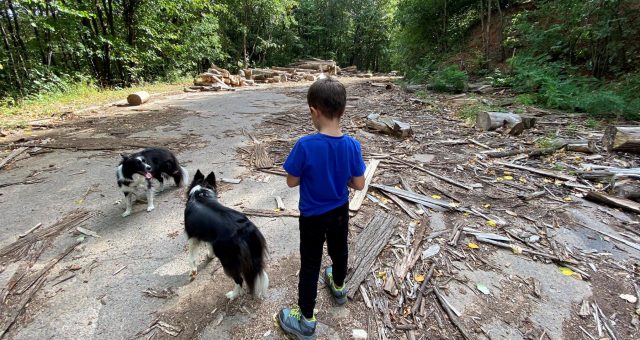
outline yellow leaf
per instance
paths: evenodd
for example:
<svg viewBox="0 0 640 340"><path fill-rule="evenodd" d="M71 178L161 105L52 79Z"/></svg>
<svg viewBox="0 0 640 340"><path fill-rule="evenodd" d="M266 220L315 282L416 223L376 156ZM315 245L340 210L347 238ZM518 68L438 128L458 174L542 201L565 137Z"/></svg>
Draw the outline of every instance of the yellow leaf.
<svg viewBox="0 0 640 340"><path fill-rule="evenodd" d="M512 175L512 172L508 171L504 171L503 174L506 175Z"/></svg>
<svg viewBox="0 0 640 340"><path fill-rule="evenodd" d="M516 245L511 245L512 252L515 254L522 254L523 250L522 248Z"/></svg>
<svg viewBox="0 0 640 340"><path fill-rule="evenodd" d="M527 181L524 177L520 177L519 180L521 183L527 183Z"/></svg>
<svg viewBox="0 0 640 340"><path fill-rule="evenodd" d="M476 243L470 242L469 241L468 246L469 248L474 249L479 249L479 247Z"/></svg>
<svg viewBox="0 0 640 340"><path fill-rule="evenodd" d="M430 196L434 199L441 199L441 197L442 196L438 195L435 194Z"/></svg>
<svg viewBox="0 0 640 340"><path fill-rule="evenodd" d="M497 181L501 181L505 179L502 177L497 177L496 179Z"/></svg>
<svg viewBox="0 0 640 340"><path fill-rule="evenodd" d="M491 204L486 204L485 203L484 208L488 208L486 209L491 208Z"/></svg>
<svg viewBox="0 0 640 340"><path fill-rule="evenodd" d="M385 280L387 275L388 274L384 271L379 271L377 274L378 278L383 279L381 280Z"/></svg>
<svg viewBox="0 0 640 340"><path fill-rule="evenodd" d="M544 181L544 183L552 183L553 181L551 179L545 178Z"/></svg>
<svg viewBox="0 0 640 340"><path fill-rule="evenodd" d="M465 212L463 215L465 217L469 217L470 215L470 214Z"/></svg>
<svg viewBox="0 0 640 340"><path fill-rule="evenodd" d="M449 206L456 208L458 208L460 205L460 203L452 202L448 204L450 205Z"/></svg>
<svg viewBox="0 0 640 340"><path fill-rule="evenodd" d="M497 225L496 221L492 220L487 220L486 223L488 226L493 227L497 227Z"/></svg>
<svg viewBox="0 0 640 340"><path fill-rule="evenodd" d="M571 202L572 200L572 198L568 196L562 199L567 202Z"/></svg>
<svg viewBox="0 0 640 340"><path fill-rule="evenodd" d="M511 176L504 176L503 179L506 180L513 180L513 177Z"/></svg>
<svg viewBox="0 0 640 340"><path fill-rule="evenodd" d="M414 277L415 281L419 283L423 282L425 278L424 275L418 274L417 273Z"/></svg>
<svg viewBox="0 0 640 340"><path fill-rule="evenodd" d="M568 276L572 276L574 273L574 271L569 268L565 267L559 267L559 269L563 275Z"/></svg>
<svg viewBox="0 0 640 340"><path fill-rule="evenodd" d="M274 212L279 212L282 210L278 208L276 208L275 207Z"/></svg>

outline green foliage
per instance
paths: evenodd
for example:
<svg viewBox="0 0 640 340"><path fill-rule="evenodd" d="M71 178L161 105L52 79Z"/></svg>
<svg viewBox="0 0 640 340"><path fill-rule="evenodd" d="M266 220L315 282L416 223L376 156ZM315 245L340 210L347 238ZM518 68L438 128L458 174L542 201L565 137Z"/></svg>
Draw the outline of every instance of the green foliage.
<svg viewBox="0 0 640 340"><path fill-rule="evenodd" d="M468 76L466 72L462 71L456 66L448 66L442 70L435 72L431 78L431 83L435 91L442 92L462 92L464 89L468 80Z"/></svg>

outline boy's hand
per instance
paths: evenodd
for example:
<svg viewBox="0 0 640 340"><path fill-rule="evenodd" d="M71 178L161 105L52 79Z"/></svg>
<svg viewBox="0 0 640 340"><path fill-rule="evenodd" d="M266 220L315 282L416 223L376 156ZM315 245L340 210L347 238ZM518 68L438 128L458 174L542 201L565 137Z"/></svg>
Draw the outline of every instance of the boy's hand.
<svg viewBox="0 0 640 340"><path fill-rule="evenodd" d="M348 186L356 190L361 190L364 188L365 184L365 177L363 176L360 176L356 177L352 177L348 184Z"/></svg>
<svg viewBox="0 0 640 340"><path fill-rule="evenodd" d="M300 183L300 177L296 177L289 174L287 174L287 179L286 177L287 185L292 188L298 186Z"/></svg>

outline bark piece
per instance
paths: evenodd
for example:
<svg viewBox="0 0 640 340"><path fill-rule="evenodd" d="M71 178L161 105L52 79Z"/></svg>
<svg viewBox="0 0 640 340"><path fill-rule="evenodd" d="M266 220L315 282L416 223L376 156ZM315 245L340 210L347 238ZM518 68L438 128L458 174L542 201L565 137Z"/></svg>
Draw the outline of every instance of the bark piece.
<svg viewBox="0 0 640 340"><path fill-rule="evenodd" d="M359 286L370 272L371 267L375 261L378 255L387 244L393 233L399 221L395 216L379 211L377 211L372 219L359 235L355 239L350 245L349 253L352 254L352 259L349 263L353 269L347 279L348 295L351 299L357 291Z"/></svg>
<svg viewBox="0 0 640 340"><path fill-rule="evenodd" d="M349 210L354 211L358 211L363 202L366 197L369 186L371 182L376 169L380 162L380 160L372 159L367 167L365 171L365 185L363 189L356 191L354 195L349 204Z"/></svg>
<svg viewBox="0 0 640 340"><path fill-rule="evenodd" d="M526 125L523 121L522 117L514 113L508 112L492 112L486 111L478 114L475 125L485 131L492 131L501 128L505 128L505 131L511 135L520 135L524 130ZM535 124L535 120L527 119L527 125L531 126Z"/></svg>

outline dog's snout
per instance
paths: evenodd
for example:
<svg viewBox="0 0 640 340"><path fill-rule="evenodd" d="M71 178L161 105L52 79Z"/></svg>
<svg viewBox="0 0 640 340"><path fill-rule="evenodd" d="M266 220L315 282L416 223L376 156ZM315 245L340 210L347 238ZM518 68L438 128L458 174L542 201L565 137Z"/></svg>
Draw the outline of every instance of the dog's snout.
<svg viewBox="0 0 640 340"><path fill-rule="evenodd" d="M145 170L150 171L151 170L151 166L147 165L145 166Z"/></svg>

